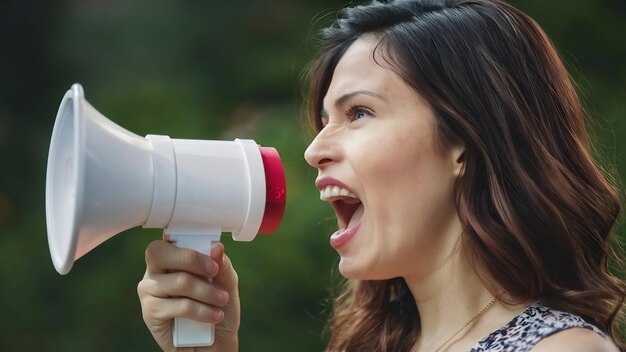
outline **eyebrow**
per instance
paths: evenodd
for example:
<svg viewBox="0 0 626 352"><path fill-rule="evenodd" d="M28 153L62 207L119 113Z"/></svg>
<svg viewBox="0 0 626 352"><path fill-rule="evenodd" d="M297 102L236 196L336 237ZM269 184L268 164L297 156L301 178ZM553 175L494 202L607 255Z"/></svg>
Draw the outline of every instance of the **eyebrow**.
<svg viewBox="0 0 626 352"><path fill-rule="evenodd" d="M346 93L341 96L335 101L334 106L337 108L344 104L347 101L353 97L359 95L366 95L374 97L383 100L385 100L381 95L372 91L366 90L359 90L355 91ZM320 112L320 117L329 116L327 111L323 106Z"/></svg>

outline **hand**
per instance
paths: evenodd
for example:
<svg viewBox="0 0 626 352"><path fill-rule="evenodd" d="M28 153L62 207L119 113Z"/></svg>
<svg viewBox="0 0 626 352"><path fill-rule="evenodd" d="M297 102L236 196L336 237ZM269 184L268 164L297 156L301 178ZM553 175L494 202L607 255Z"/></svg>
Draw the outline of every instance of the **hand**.
<svg viewBox="0 0 626 352"><path fill-rule="evenodd" d="M224 253L223 243L215 243L209 256L190 249L179 248L172 244L162 241L152 241L146 251L146 260L147 268L143 280L138 283L138 293L142 307L143 319L159 346L165 351L220 351L238 351L238 339L237 335L240 323L240 306L238 292L238 277L229 259ZM173 317L184 317L203 322L215 324L215 340L212 347L175 348L172 341ZM213 282L208 282L211 277Z"/></svg>

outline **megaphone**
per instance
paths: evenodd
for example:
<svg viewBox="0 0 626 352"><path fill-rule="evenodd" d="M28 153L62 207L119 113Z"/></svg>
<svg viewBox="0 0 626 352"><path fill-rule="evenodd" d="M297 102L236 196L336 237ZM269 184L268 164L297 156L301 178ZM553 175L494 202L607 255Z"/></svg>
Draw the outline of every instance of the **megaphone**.
<svg viewBox="0 0 626 352"><path fill-rule="evenodd" d="M46 179L46 214L49 248L55 268L61 274L67 274L76 260L109 238L132 227L163 228L167 238L178 246L209 253L212 242L219 241L222 232L232 232L233 240L250 241L259 233L271 233L279 227L285 208L286 190L284 172L279 154L274 148L261 147L252 140L238 139L227 141L176 139L160 135L139 136L117 125L101 114L86 101L81 84L74 84L62 99L55 121L49 152ZM214 337L214 325L176 317L173 335L174 345L178 347L212 345Z"/></svg>

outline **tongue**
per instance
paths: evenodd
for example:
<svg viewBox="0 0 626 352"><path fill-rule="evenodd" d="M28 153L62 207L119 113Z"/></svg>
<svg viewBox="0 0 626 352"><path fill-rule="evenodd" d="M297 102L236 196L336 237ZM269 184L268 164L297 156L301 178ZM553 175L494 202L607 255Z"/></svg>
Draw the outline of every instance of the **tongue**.
<svg viewBox="0 0 626 352"><path fill-rule="evenodd" d="M363 204L361 204L352 216L347 227L347 228L351 228L360 222L364 213L364 208Z"/></svg>

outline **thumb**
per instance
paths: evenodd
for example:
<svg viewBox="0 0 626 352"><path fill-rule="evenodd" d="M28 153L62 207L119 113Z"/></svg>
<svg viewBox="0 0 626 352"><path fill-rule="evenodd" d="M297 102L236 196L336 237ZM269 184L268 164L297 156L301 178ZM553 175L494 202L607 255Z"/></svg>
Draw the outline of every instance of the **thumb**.
<svg viewBox="0 0 626 352"><path fill-rule="evenodd" d="M219 268L217 274L213 278L213 282L228 291L229 293L236 292L238 283L238 277L229 258L224 251L224 245L220 242L213 244L210 255L217 263Z"/></svg>

